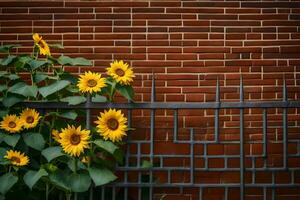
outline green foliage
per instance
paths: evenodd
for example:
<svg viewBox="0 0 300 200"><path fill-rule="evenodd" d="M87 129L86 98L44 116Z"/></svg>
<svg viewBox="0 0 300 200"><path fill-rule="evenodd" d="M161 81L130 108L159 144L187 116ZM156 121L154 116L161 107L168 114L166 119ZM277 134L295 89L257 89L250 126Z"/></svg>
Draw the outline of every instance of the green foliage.
<svg viewBox="0 0 300 200"><path fill-rule="evenodd" d="M54 159L64 155L66 155L62 153L62 151L61 147L57 146L54 147L49 147L43 150L41 153L47 160L49 162L50 162Z"/></svg>
<svg viewBox="0 0 300 200"><path fill-rule="evenodd" d="M38 90L37 86L35 85L30 86L23 82L19 82L17 83L8 89L8 92L16 94L19 94L25 97L36 97Z"/></svg>
<svg viewBox="0 0 300 200"><path fill-rule="evenodd" d="M90 176L94 182L96 186L99 186L104 185L113 181L117 179L113 172L112 172L108 169L103 167L99 167L95 168L96 167L91 167L87 169L89 170L88 171L90 175Z"/></svg>
<svg viewBox="0 0 300 200"><path fill-rule="evenodd" d="M18 179L18 177L13 175L12 173L7 173L3 175L0 178L0 193L4 195L5 194L17 183Z"/></svg>
<svg viewBox="0 0 300 200"><path fill-rule="evenodd" d="M7 133L3 139L6 144L12 147L15 147L19 140L20 140L21 136L17 134L8 135Z"/></svg>
<svg viewBox="0 0 300 200"><path fill-rule="evenodd" d="M29 170L24 176L24 178L23 178L26 185L32 190L34 185L44 176L46 176L49 174L43 169L39 169L41 170L35 171Z"/></svg>
<svg viewBox="0 0 300 200"><path fill-rule="evenodd" d="M86 192L89 188L91 184L91 179L88 173L84 172L86 173L73 173L69 176L67 178L67 182L73 192Z"/></svg>
<svg viewBox="0 0 300 200"><path fill-rule="evenodd" d="M79 109L71 109L63 110L58 108L49 110L43 113L36 109L40 117L36 126L31 128L25 128L13 134L0 129L0 172L4 173L0 178L0 199L18 198L25 195L24 199L41 199L44 193L54 195L50 199L57 199L57 194L53 191L63 191L67 194L74 192L86 192L92 184L96 186L101 186L114 181L118 178L114 173L114 167L116 162L122 165L124 160L124 154L118 143L103 140L101 133L93 134L97 130L93 125L90 129L91 134L88 140L90 146L77 157L72 156L63 151L62 146L57 140L58 136L54 139L51 134L54 129L59 132L70 125L85 128L86 112ZM33 51L31 55L14 55L10 51L19 45L12 44L0 46L0 52L7 54L0 61L1 72L0 94L1 104L0 119L10 114L15 114L19 116L24 108L22 102L49 102L53 103L64 102L71 106L82 104L88 100L99 103L114 102L115 95L119 94L129 100L133 101L134 94L133 87L129 85L122 85L110 76L100 80L105 80L106 85L98 91L88 94L77 86L78 78L63 69L67 66L91 66L92 62L82 57L74 58L63 55L58 57L48 56L40 56L40 51L38 45L33 45ZM9 150L16 151L29 159L29 163L24 166L18 166L4 157ZM49 48L61 49L65 48L60 44L49 44ZM149 168L153 165L149 162L143 162L142 167ZM23 78L26 73L26 79Z"/></svg>
<svg viewBox="0 0 300 200"><path fill-rule="evenodd" d="M72 58L68 56L60 56L57 60L59 64L63 65L78 66L88 66L92 65L91 61L88 60L84 58Z"/></svg>
<svg viewBox="0 0 300 200"><path fill-rule="evenodd" d="M85 102L86 100L86 98L82 96L70 96L68 97L62 98L61 100L62 102L66 102L70 105L77 105Z"/></svg>
<svg viewBox="0 0 300 200"><path fill-rule="evenodd" d="M30 133L23 134L23 137L24 141L26 144L27 145L32 148L40 151L44 149L45 143L46 143L43 137L40 133L34 133L30 132Z"/></svg>
<svg viewBox="0 0 300 200"><path fill-rule="evenodd" d="M0 52L3 53L8 53L11 49L21 46L18 44L10 44L6 45L0 46Z"/></svg>
<svg viewBox="0 0 300 200"><path fill-rule="evenodd" d="M61 80L57 81L47 86L46 86L39 88L39 92L42 96L46 98L47 97L52 94L61 90L70 84L70 82L65 80Z"/></svg>
<svg viewBox="0 0 300 200"><path fill-rule="evenodd" d="M123 96L127 99L129 100L133 100L134 95L134 91L132 87L133 86L127 85L125 86L118 84L116 86L117 91Z"/></svg>

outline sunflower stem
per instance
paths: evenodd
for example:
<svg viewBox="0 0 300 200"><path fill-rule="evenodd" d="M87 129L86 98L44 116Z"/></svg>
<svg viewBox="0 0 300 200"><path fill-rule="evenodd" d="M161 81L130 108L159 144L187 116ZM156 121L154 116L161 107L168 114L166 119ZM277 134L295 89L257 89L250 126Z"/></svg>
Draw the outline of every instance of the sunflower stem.
<svg viewBox="0 0 300 200"><path fill-rule="evenodd" d="M113 102L114 100L115 91L116 83L117 82L113 81L111 86L111 90L109 96L109 102Z"/></svg>
<svg viewBox="0 0 300 200"><path fill-rule="evenodd" d="M52 129L53 129L56 118L56 116L53 116L52 119L50 127L49 142L49 146L52 146ZM58 108L56 111L58 112Z"/></svg>
<svg viewBox="0 0 300 200"><path fill-rule="evenodd" d="M66 200L71 200L72 193L70 192L66 192Z"/></svg>
<svg viewBox="0 0 300 200"><path fill-rule="evenodd" d="M78 161L75 157L74 162L74 171L76 175L77 173L77 161Z"/></svg>
<svg viewBox="0 0 300 200"><path fill-rule="evenodd" d="M50 199L49 198L49 183L47 181L46 186L46 200Z"/></svg>

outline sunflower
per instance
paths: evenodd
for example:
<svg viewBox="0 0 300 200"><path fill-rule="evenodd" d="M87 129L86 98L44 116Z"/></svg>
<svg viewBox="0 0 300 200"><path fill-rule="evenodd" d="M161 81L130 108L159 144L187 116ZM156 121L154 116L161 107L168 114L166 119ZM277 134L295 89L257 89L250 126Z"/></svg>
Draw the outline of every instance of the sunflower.
<svg viewBox="0 0 300 200"><path fill-rule="evenodd" d="M20 118L23 122L23 127L27 129L36 127L41 117L38 112L34 109L25 108L27 109L23 110L21 114L20 113Z"/></svg>
<svg viewBox="0 0 300 200"><path fill-rule="evenodd" d="M130 85L130 84L135 76L131 67L129 67L129 65L121 60L122 61L117 61L117 60L112 63L110 63L110 67L105 69L107 70L107 74L113 78L119 83L123 85Z"/></svg>
<svg viewBox="0 0 300 200"><path fill-rule="evenodd" d="M100 92L102 88L103 88L106 86L105 82L105 78L101 78L101 74L97 73L92 73L90 70L89 72L85 72L85 74L84 75L80 75L80 77L77 85L78 87L81 92L86 93Z"/></svg>
<svg viewBox="0 0 300 200"><path fill-rule="evenodd" d="M54 129L53 129L51 133L53 138L56 142L59 142L61 138L60 135L59 131Z"/></svg>
<svg viewBox="0 0 300 200"><path fill-rule="evenodd" d="M5 158L10 161L10 162L12 165L21 166L27 165L29 162L29 158L25 154L18 151L8 150L10 151L7 151L5 156L3 157Z"/></svg>
<svg viewBox="0 0 300 200"><path fill-rule="evenodd" d="M0 128L5 130L10 133L16 133L22 130L24 121L22 120L18 117L15 115L6 115L0 123Z"/></svg>
<svg viewBox="0 0 300 200"><path fill-rule="evenodd" d="M100 113L100 115L95 123L97 124L98 132L102 135L105 140L110 140L114 142L118 142L121 141L123 136L126 136L127 127L126 122L127 124L127 119L120 110L110 109L107 112L105 109L104 113Z"/></svg>
<svg viewBox="0 0 300 200"><path fill-rule="evenodd" d="M81 131L81 126L80 126L77 128L73 126L69 126L68 124L68 127L62 130L62 131L59 136L60 136L61 139L59 141L64 151L72 156L77 156L77 157L85 150L83 149L89 148L89 144L90 132L89 130L82 129Z"/></svg>
<svg viewBox="0 0 300 200"><path fill-rule="evenodd" d="M45 55L49 56L51 55L49 46L48 45L46 41L42 39L41 35L40 37L38 33L34 33L33 36L32 35L35 44L38 48L41 55Z"/></svg>

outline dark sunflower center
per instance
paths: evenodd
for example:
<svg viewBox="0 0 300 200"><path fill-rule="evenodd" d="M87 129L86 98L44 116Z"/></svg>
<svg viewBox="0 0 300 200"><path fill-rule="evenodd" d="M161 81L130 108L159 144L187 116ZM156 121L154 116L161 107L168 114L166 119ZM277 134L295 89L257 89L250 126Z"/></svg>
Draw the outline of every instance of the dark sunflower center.
<svg viewBox="0 0 300 200"><path fill-rule="evenodd" d="M123 77L125 74L125 72L121 69L119 68L115 71L118 76Z"/></svg>
<svg viewBox="0 0 300 200"><path fill-rule="evenodd" d="M91 79L87 81L88 88L89 87L95 87L97 85L97 81L93 80L95 79Z"/></svg>
<svg viewBox="0 0 300 200"><path fill-rule="evenodd" d="M80 135L74 134L73 133L70 139L71 144L74 145L78 145L81 141L81 139Z"/></svg>
<svg viewBox="0 0 300 200"><path fill-rule="evenodd" d="M11 128L15 128L16 127L16 123L11 121L12 122L9 122L8 126Z"/></svg>
<svg viewBox="0 0 300 200"><path fill-rule="evenodd" d="M34 122L34 118L32 116L28 116L26 119L26 122L29 123L33 123Z"/></svg>
<svg viewBox="0 0 300 200"><path fill-rule="evenodd" d="M118 129L119 125L119 123L116 119L112 118L107 121L107 125L109 129L114 130Z"/></svg>
<svg viewBox="0 0 300 200"><path fill-rule="evenodd" d="M10 158L11 162L21 163L20 162L20 158L13 156L12 158L11 156L11 160Z"/></svg>

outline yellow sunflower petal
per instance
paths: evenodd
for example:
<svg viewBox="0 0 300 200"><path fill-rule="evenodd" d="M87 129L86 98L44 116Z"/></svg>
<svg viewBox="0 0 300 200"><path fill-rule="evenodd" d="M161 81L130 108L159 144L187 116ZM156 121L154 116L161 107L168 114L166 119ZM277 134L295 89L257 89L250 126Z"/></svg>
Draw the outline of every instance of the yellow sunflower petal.
<svg viewBox="0 0 300 200"><path fill-rule="evenodd" d="M77 128L73 126L68 126L68 127L62 130L62 131L59 135L60 137L59 142L66 153L72 156L79 157L81 153L83 153L85 149L89 148L89 144L90 132L89 130L82 129L82 131L80 126Z"/></svg>
<svg viewBox="0 0 300 200"><path fill-rule="evenodd" d="M20 115L20 120L24 121L23 122L23 124L24 128L28 129L36 127L41 117L38 112L34 109L25 108L27 109L23 110L21 114Z"/></svg>
<svg viewBox="0 0 300 200"><path fill-rule="evenodd" d="M61 138L60 135L59 131L54 129L53 129L51 133L52 134L52 138L57 142L59 142Z"/></svg>
<svg viewBox="0 0 300 200"><path fill-rule="evenodd" d="M123 85L130 85L133 80L133 79L135 76L131 67L129 67L129 65L121 60L119 61L118 62L117 60L112 63L111 63L109 68L105 69L107 70L107 74L113 78L119 83Z"/></svg>
<svg viewBox="0 0 300 200"><path fill-rule="evenodd" d="M20 118L15 115L6 115L0 123L0 128L5 130L6 131L10 133L16 133L21 131L23 127L24 122Z"/></svg>
<svg viewBox="0 0 300 200"><path fill-rule="evenodd" d="M51 55L50 49L46 41L42 39L42 37L38 35L40 34L34 33L32 37L33 37L34 42L37 47L38 47L40 55L52 56Z"/></svg>
<svg viewBox="0 0 300 200"><path fill-rule="evenodd" d="M41 55L51 56L50 48L49 47L45 40L41 40L38 45L40 52Z"/></svg>
<svg viewBox="0 0 300 200"><path fill-rule="evenodd" d="M80 77L77 85L79 89L82 93L88 93L99 92L106 86L105 82L105 78L101 78L101 74L97 73L94 73L90 71L89 72L85 72L85 74L84 75L80 75Z"/></svg>
<svg viewBox="0 0 300 200"><path fill-rule="evenodd" d="M106 110L102 113L100 113L100 115L95 123L97 124L97 130L100 134L105 140L110 140L113 142L117 142L121 141L123 136L126 136L127 127L126 122L127 124L127 118L125 117L124 116L120 110L113 109L109 109L107 112Z"/></svg>
<svg viewBox="0 0 300 200"><path fill-rule="evenodd" d="M32 37L34 41L34 43L38 44L42 39L41 35L40 37L38 33L34 33Z"/></svg>
<svg viewBox="0 0 300 200"><path fill-rule="evenodd" d="M29 158L25 154L18 151L8 150L10 151L7 151L5 156L3 157L10 161L11 164L17 166L24 166L28 164L29 162Z"/></svg>

